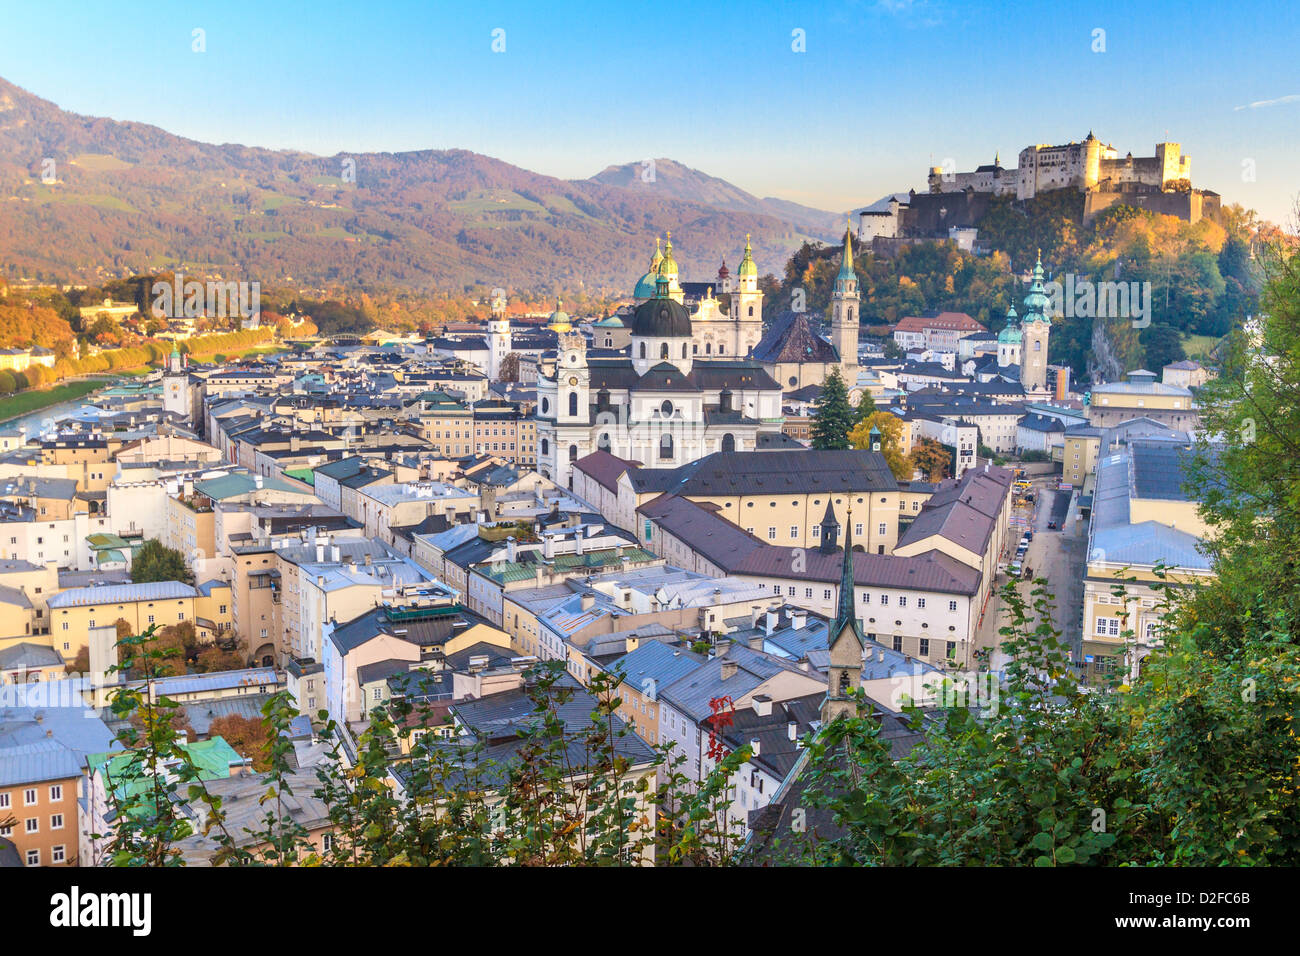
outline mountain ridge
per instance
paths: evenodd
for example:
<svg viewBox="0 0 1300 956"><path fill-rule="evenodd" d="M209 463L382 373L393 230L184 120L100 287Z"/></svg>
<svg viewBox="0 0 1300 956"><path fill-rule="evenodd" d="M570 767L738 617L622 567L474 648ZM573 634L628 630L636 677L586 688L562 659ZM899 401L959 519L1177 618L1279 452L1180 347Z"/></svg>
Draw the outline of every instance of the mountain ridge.
<svg viewBox="0 0 1300 956"><path fill-rule="evenodd" d="M748 232L762 271L780 273L790 253L806 240L830 237L816 223L833 214L755 197L724 181L668 160L657 161L661 191L599 181L613 166L589 180L562 180L464 149L317 155L301 151L196 141L148 124L74 114L0 78L0 198L6 214L0 228L0 270L14 278L94 282L117 276L170 269L304 287L345 287L454 292L493 284L539 292L576 287L625 293L647 267L656 237L670 230L685 280L709 281L722 259L737 263Z"/></svg>

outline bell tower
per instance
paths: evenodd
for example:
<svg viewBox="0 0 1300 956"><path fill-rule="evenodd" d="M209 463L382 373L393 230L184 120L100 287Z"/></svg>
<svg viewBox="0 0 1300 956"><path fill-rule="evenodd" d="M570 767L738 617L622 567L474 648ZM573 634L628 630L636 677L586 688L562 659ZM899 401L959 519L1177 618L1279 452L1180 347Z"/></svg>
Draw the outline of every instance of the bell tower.
<svg viewBox="0 0 1300 956"><path fill-rule="evenodd" d="M753 258L749 234L747 234L743 258L738 268L735 279L730 282L730 309L733 343L733 353L738 357L745 357L762 338L762 308L764 296L758 285L758 269Z"/></svg>
<svg viewBox="0 0 1300 956"><path fill-rule="evenodd" d="M511 335L509 319L506 315L506 299L504 289L493 289L490 305L491 310L488 325L489 358L488 378L490 382L498 382L505 358L511 350Z"/></svg>
<svg viewBox="0 0 1300 956"><path fill-rule="evenodd" d="M845 380L851 386L856 382L858 361L859 310L860 298L857 278L853 263L851 221L846 226L841 266L835 282L830 302L831 320L831 342L838 353Z"/></svg>

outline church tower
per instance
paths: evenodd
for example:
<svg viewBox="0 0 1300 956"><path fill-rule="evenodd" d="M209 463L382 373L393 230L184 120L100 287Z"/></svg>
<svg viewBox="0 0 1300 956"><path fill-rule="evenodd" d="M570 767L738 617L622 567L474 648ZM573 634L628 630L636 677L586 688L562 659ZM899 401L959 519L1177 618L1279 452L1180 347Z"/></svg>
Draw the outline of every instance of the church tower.
<svg viewBox="0 0 1300 956"><path fill-rule="evenodd" d="M839 355L843 376L851 389L857 379L859 320L859 301L858 282L853 262L851 222L846 227L841 267L836 278L830 302L831 318L831 342Z"/></svg>
<svg viewBox="0 0 1300 956"><path fill-rule="evenodd" d="M745 357L762 338L762 305L764 297L758 286L758 270L752 255L749 233L747 234L743 258L738 268L736 277L730 284L730 309L733 331L732 351L738 357Z"/></svg>
<svg viewBox="0 0 1300 956"><path fill-rule="evenodd" d="M488 377L490 382L499 381L504 360L511 350L511 338L510 323L506 313L506 297L503 289L494 289L490 302L490 315L488 325L489 364Z"/></svg>
<svg viewBox="0 0 1300 956"><path fill-rule="evenodd" d="M851 510L846 514L844 547L837 614L828 631L829 656L827 696L822 705L821 719L824 726L841 716L854 717L857 713L857 703L850 694L860 688L865 642L859 627L856 614L854 580L854 562L851 537Z"/></svg>
<svg viewBox="0 0 1300 956"><path fill-rule="evenodd" d="M585 337L579 332L565 330L558 335L558 357L556 369L557 400L556 425L575 424L589 424L589 389L590 373L587 361Z"/></svg>
<svg viewBox="0 0 1300 956"><path fill-rule="evenodd" d="M1024 299L1025 313L1022 322L1021 383L1028 393L1045 392L1047 387L1048 341L1051 329L1051 320L1045 313L1050 300L1045 292L1040 250L1035 267L1030 291Z"/></svg>
<svg viewBox="0 0 1300 956"><path fill-rule="evenodd" d="M997 359L999 368L1006 368L1010 366L1017 366L1021 365L1022 333L1019 324L1019 320L1015 309L1012 305L1008 310L1005 327L998 334Z"/></svg>
<svg viewBox="0 0 1300 956"><path fill-rule="evenodd" d="M834 553L836 549L838 524L834 514L832 497L828 497L826 511L820 525L820 552L827 554Z"/></svg>

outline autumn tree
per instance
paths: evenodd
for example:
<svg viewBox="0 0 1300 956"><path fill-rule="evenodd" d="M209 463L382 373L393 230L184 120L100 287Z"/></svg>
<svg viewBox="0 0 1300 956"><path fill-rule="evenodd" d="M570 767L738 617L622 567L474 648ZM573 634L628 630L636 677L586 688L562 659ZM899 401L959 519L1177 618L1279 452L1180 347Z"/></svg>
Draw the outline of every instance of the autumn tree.
<svg viewBox="0 0 1300 956"><path fill-rule="evenodd" d="M247 717L237 714L230 714L214 718L209 724L209 737L221 737L242 756L253 760L253 770L260 772L269 769L270 759L267 746L268 742L268 732L266 723L260 719Z"/></svg>
<svg viewBox="0 0 1300 956"><path fill-rule="evenodd" d="M908 455L903 452L905 424L899 417L888 411L878 411L873 413L854 427L847 437L852 448L869 449L872 444L870 432L873 427L879 430L880 435L881 453L885 458L895 478L899 480L911 480L914 470L914 466Z"/></svg>
<svg viewBox="0 0 1300 956"><path fill-rule="evenodd" d="M952 457L949 451L939 442L931 438L921 438L913 448L911 459L916 469L920 471L926 481L935 482L951 476Z"/></svg>
<svg viewBox="0 0 1300 956"><path fill-rule="evenodd" d="M516 352L510 352L505 357L502 362L499 375L499 380L503 382L518 382L520 374L520 355Z"/></svg>

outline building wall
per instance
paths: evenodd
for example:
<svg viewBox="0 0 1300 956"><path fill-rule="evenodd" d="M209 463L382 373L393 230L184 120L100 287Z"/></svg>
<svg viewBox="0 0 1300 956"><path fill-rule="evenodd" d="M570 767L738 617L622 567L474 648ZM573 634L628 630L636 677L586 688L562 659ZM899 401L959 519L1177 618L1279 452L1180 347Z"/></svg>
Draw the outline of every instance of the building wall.
<svg viewBox="0 0 1300 956"><path fill-rule="evenodd" d="M79 777L19 784L12 786L0 786L0 834L13 842L25 866L74 866L79 858L79 839L78 798L83 779ZM29 821L34 821L36 831L29 831ZM55 859L60 851L63 859Z"/></svg>

